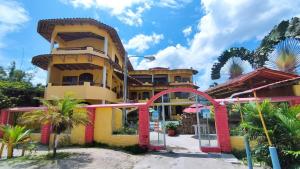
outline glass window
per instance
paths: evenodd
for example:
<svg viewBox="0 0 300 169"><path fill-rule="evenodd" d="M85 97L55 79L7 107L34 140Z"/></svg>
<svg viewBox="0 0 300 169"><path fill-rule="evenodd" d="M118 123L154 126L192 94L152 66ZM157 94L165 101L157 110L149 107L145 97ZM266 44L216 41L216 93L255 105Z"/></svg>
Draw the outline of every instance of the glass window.
<svg viewBox="0 0 300 169"><path fill-rule="evenodd" d="M76 76L63 76L62 85L77 85L78 81L78 77Z"/></svg>

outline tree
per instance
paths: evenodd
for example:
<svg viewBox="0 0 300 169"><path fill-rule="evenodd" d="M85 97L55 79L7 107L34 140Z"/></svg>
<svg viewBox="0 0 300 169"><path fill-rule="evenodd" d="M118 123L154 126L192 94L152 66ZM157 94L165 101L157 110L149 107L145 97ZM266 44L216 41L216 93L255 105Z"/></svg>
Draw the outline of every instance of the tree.
<svg viewBox="0 0 300 169"><path fill-rule="evenodd" d="M58 135L68 129L72 129L75 125L86 125L90 123L86 109L81 107L83 106L82 101L73 98L69 96L66 96L62 99L55 99L51 101L42 100L43 105L46 107L46 111L44 110L40 110L26 113L25 112L21 118L22 123L30 125L31 124L40 124L38 123L47 124L51 124L52 128L52 132L54 133L53 144L53 157L55 157L58 143Z"/></svg>
<svg viewBox="0 0 300 169"><path fill-rule="evenodd" d="M3 150L5 144L7 147L7 158L12 158L13 156L13 151L14 147L21 144L25 144L29 142L30 140L30 130L26 130L25 127L17 126L13 126L8 125L4 126L1 126L0 129L2 130L3 134L3 138L1 139L2 145L0 151L0 157L1 157ZM25 149L23 149L22 154L24 154Z"/></svg>
<svg viewBox="0 0 300 169"><path fill-rule="evenodd" d="M265 63L268 59L268 55L273 51L275 46L280 42L286 39L287 38L294 38L299 37L300 33L300 18L296 17L293 18L289 20L284 20L277 25L275 25L273 29L269 32L269 34L265 36L262 40L260 45L256 51L254 56L255 64L259 67L261 67L265 65Z"/></svg>
<svg viewBox="0 0 300 169"><path fill-rule="evenodd" d="M220 72L222 68L227 62L230 58L237 57L244 61L248 61L254 69L265 66L267 61L270 59L269 56L274 50L277 44L283 41L288 38L299 38L300 34L300 18L295 17L290 20L285 20L274 26L274 27L262 40L258 48L252 51L247 49L243 47L236 48L236 47L226 50L218 57L218 61L214 64L211 70L211 79L215 80L220 78ZM289 56L285 54L281 56L281 60L284 60L290 62L291 57L283 57L285 56ZM280 61L282 66L285 62ZM297 63L298 65L298 60Z"/></svg>
<svg viewBox="0 0 300 169"><path fill-rule="evenodd" d="M289 168L296 164L300 160L300 156L293 154L297 154L300 148L299 137L299 123L300 121L296 119L296 115L300 110L300 105L296 106L289 107L286 103L277 104L273 104L266 100L259 105L263 114L264 118L271 140L273 144L277 148L280 161L282 168ZM269 146L265 135L263 129L258 113L257 108L255 103L249 103L241 105L241 111L243 115L244 122L241 123L239 127L239 133L242 133L245 129L250 139L258 143L253 149L253 153L255 158L259 161L265 162L269 165L271 165L270 155L268 149Z"/></svg>
<svg viewBox="0 0 300 169"><path fill-rule="evenodd" d="M278 70L290 73L295 73L296 75L299 65L300 67L300 40L293 38L288 38L276 44L274 51L270 54L268 56L268 60L266 63L267 66Z"/></svg>
<svg viewBox="0 0 300 169"><path fill-rule="evenodd" d="M218 58L218 61L215 63L214 64L211 70L211 79L219 79L220 77L220 72L221 70L228 61L233 60L237 60L233 58L239 58L243 61L247 61L248 62L253 66L253 61L254 63L253 56L253 51L251 51L243 47L239 48L235 48L235 47L224 51ZM236 61L234 65L233 63L233 70L236 70L237 67L241 68L239 71L243 70L242 69L240 66L237 66Z"/></svg>

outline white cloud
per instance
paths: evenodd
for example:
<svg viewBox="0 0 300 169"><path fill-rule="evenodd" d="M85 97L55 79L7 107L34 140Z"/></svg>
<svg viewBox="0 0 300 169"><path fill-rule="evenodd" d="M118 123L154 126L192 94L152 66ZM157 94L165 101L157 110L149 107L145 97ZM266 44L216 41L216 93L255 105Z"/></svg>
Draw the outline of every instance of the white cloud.
<svg viewBox="0 0 300 169"><path fill-rule="evenodd" d="M159 42L165 37L161 34L152 33L154 34L150 35L139 34L130 39L125 45L124 43L125 48L128 50L132 49L139 53L143 53L144 51L148 49L152 46L159 43Z"/></svg>
<svg viewBox="0 0 300 169"><path fill-rule="evenodd" d="M184 28L182 32L186 38L188 36L192 33L192 28L193 27L190 26L186 27L185 30Z"/></svg>
<svg viewBox="0 0 300 169"><path fill-rule="evenodd" d="M191 2L191 0L159 0L161 1L157 2L154 0L109 0L109 2L106 0L60 0L62 3L67 4L71 4L73 7L78 8L86 8L84 9L95 8L101 10L107 11L110 14L117 17L120 21L131 26L138 26L142 25L143 21L142 17L144 12L151 9L153 6L157 6L161 7L170 8L176 9L182 7Z"/></svg>
<svg viewBox="0 0 300 169"><path fill-rule="evenodd" d="M19 30L20 27L29 20L29 16L27 11L23 8L21 4L13 0L10 1L0 0L0 47L4 47L4 45L3 38L9 33Z"/></svg>
<svg viewBox="0 0 300 169"><path fill-rule="evenodd" d="M202 0L201 4L203 9L205 10L204 16L199 20L197 33L194 36L188 46L177 45L168 47L159 51L156 55L156 60L152 62L141 61L137 68L144 69L159 65L173 68L184 67L186 68L191 67L195 68L200 72L197 78L198 84L201 90L206 89L212 82L210 79L210 73L212 65L223 50L237 43L241 43L250 40L260 38L272 29L272 27L284 19L290 19L291 17L300 15L300 8L295 8L296 6L300 6L300 1L288 0L275 0L277 1L267 0L262 3L258 0L242 0L238 1L218 0Z"/></svg>
<svg viewBox="0 0 300 169"><path fill-rule="evenodd" d="M158 6L172 8L179 8L183 7L187 4L193 1L191 0L159 0L158 5Z"/></svg>

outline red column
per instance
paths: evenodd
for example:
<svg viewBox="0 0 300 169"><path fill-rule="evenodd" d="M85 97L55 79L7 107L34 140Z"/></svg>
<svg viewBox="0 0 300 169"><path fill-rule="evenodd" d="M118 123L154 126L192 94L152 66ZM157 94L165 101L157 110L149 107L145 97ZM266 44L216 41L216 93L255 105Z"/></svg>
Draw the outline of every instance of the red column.
<svg viewBox="0 0 300 169"><path fill-rule="evenodd" d="M51 125L48 123L44 124L42 124L41 129L41 143L44 144L49 144L50 133L51 131L50 132Z"/></svg>
<svg viewBox="0 0 300 169"><path fill-rule="evenodd" d="M89 119L91 123L87 125L86 124L85 131L85 143L92 143L94 140L94 129L95 113L95 108L87 108L88 112Z"/></svg>
<svg viewBox="0 0 300 169"><path fill-rule="evenodd" d="M1 110L0 123L0 125L4 125L7 124L8 117L9 113L7 110ZM1 130L0 133L0 139L3 135L3 133Z"/></svg>
<svg viewBox="0 0 300 169"><path fill-rule="evenodd" d="M296 99L298 100L292 100L290 101L290 105L293 106L300 104L300 100Z"/></svg>
<svg viewBox="0 0 300 169"><path fill-rule="evenodd" d="M231 151L230 136L228 123L228 119L226 106L219 106L215 108L215 120L217 136L218 138L218 142L222 152L229 152Z"/></svg>
<svg viewBox="0 0 300 169"><path fill-rule="evenodd" d="M142 106L140 107L139 108L139 145L143 147L148 147L149 145L149 116L148 107L146 106Z"/></svg>

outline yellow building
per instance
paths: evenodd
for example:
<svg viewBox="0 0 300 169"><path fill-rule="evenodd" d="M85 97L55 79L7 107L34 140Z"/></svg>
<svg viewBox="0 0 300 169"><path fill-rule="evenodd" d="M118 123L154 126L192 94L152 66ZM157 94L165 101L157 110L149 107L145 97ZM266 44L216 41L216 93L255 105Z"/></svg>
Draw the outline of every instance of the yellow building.
<svg viewBox="0 0 300 169"><path fill-rule="evenodd" d="M43 36L46 40L50 42L50 53L36 56L31 60L33 64L43 69L48 71L47 82L47 86L45 92L45 99L61 98L68 93L73 94L75 98L86 100L86 102L91 104L110 103L115 103L120 101L123 96L123 68L124 64L125 50L119 37L115 29L107 25L93 19L79 18L73 18L71 19L54 19L40 20L38 24L38 33ZM132 78L129 78L129 83L140 83ZM134 70L129 62L128 71Z"/></svg>
<svg viewBox="0 0 300 169"><path fill-rule="evenodd" d="M32 60L33 64L43 69L48 71L47 82L47 86L45 92L45 99L61 98L67 94L71 94L76 98L85 100L89 104L115 103L122 102L123 96L123 77L125 50L121 41L115 29L107 25L93 19L81 18L71 18L67 19L54 19L40 20L38 24L38 33L50 42L50 53L34 56ZM129 99L138 102L144 102L155 94L163 90L176 87L185 87L198 88L193 83L193 76L197 71L190 69L181 69L155 68L147 70L134 70L129 60L128 67L129 74L128 79L128 85ZM181 113L183 106L190 104L187 93L176 93L165 98L171 102L167 108L168 113L167 118L171 118L171 115Z"/></svg>
<svg viewBox="0 0 300 169"><path fill-rule="evenodd" d="M192 69L173 69L158 67L154 68L147 70L137 70L129 71L129 75L134 78L143 83L141 84L129 84L129 99L135 102L145 102L154 95L162 91L167 89L179 87L192 88L198 88L193 82L193 75L197 74L197 71ZM190 93L181 93L177 92L168 95L164 97L165 110L166 114L166 119L169 120L176 119L178 114L181 114L184 108L193 104L190 97ZM161 99L156 101L158 103L154 104L158 107L155 109L160 109L162 100Z"/></svg>

